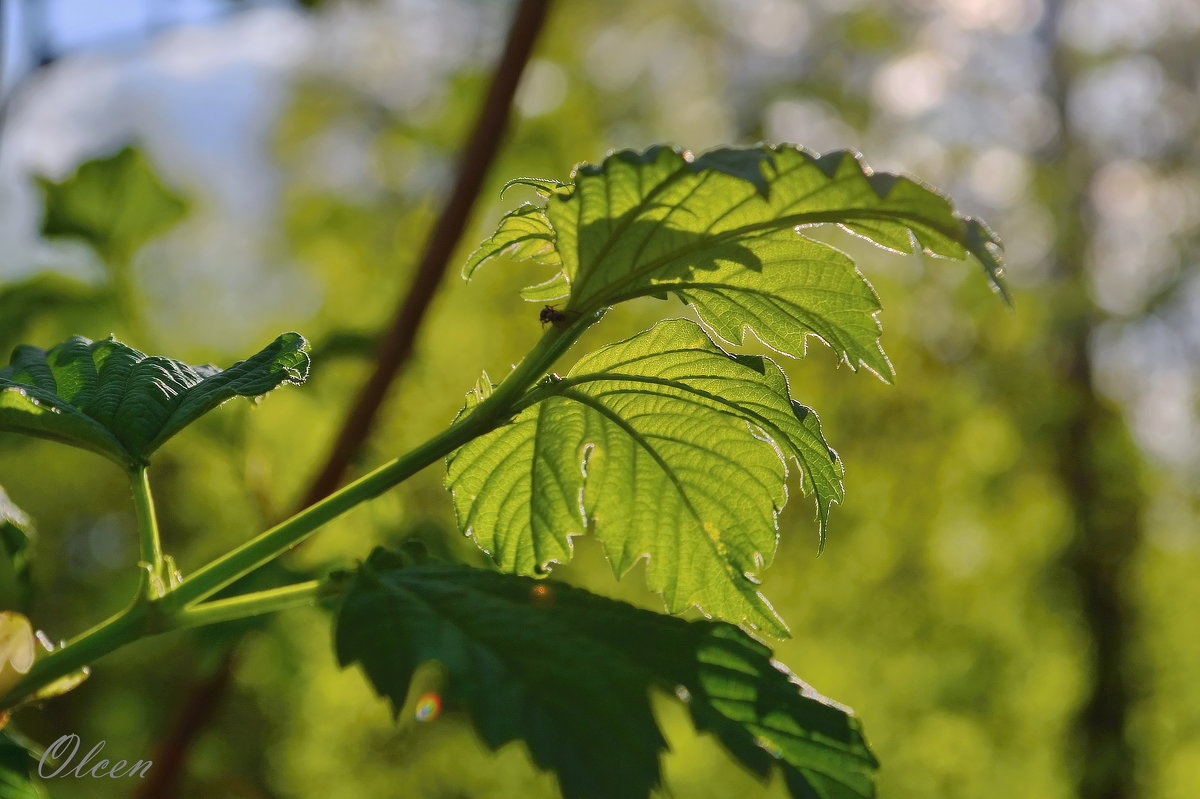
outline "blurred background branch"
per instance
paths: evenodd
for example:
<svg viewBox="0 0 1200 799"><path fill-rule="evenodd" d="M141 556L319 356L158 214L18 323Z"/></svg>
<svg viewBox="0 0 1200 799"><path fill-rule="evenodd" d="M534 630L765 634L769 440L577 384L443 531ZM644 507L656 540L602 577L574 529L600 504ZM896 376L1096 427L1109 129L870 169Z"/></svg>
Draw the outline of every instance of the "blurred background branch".
<svg viewBox="0 0 1200 799"><path fill-rule="evenodd" d="M377 344L373 372L356 397L321 469L317 473L297 509L309 506L336 490L369 436L391 386L411 356L419 330L463 234L485 178L504 140L515 91L549 11L549 0L519 0L504 47L458 165L455 181L433 226L418 264L395 314L394 320ZM231 649L214 673L194 688L157 750L157 768L140 786L136 796L145 798L174 796L176 785L186 766L187 752L225 698L237 663L235 651Z"/></svg>
<svg viewBox="0 0 1200 799"><path fill-rule="evenodd" d="M369 436L391 386L412 355L419 330L467 226L470 215L505 136L511 106L519 82L549 10L549 0L520 0L504 49L463 152L450 193L430 233L416 271L397 310L392 325L380 339L372 375L359 392L323 466L306 492L300 507L305 507L327 496L341 484L352 462Z"/></svg>

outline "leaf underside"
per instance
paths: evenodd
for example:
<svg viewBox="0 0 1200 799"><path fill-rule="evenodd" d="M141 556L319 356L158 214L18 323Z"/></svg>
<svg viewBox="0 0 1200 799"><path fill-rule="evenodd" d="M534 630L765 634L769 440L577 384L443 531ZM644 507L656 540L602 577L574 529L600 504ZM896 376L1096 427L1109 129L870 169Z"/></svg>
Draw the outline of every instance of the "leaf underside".
<svg viewBox="0 0 1200 799"><path fill-rule="evenodd" d="M0 370L0 432L15 432L51 439L94 451L128 468L142 465L157 448L193 421L234 396L257 397L285 384L299 385L307 378L309 363L306 340L297 333L285 333L253 357L222 370L212 366L191 366L170 358L146 355L112 339L96 342L77 336L48 350L23 345L15 350L10 365Z"/></svg>
<svg viewBox="0 0 1200 799"><path fill-rule="evenodd" d="M849 151L817 156L794 146L723 148L698 157L669 146L613 153L599 165L578 166L571 185L528 182L546 196L544 208L527 203L503 218L497 231L469 260L463 275L469 278L482 263L497 257L534 261L557 269L547 281L525 290L526 299L548 302L570 296L565 310L585 314L627 299L672 293L695 308L701 319L727 342L742 344L747 328L769 347L793 357L804 356L808 336L818 337L852 368L864 366L886 379L893 370L879 343L878 298L851 258L834 248L799 235L807 225L836 224L887 249L963 259L971 254L983 265L994 286L1003 293L998 239L979 221L958 215L944 196L908 178L872 171Z"/></svg>
<svg viewBox="0 0 1200 799"><path fill-rule="evenodd" d="M448 703L465 705L480 736L493 750L512 740L523 739L537 765L555 771L567 799L641 799L660 782L659 754L666 746L649 704L649 689L658 688L685 701L697 729L713 733L738 761L765 779L774 764L782 771L792 796L810 799L863 799L874 795L870 776L877 764L863 738L855 716L816 694L771 658L770 650L730 624L662 616L564 584L455 566L428 564L403 569L400 557L378 549L352 579L339 609L336 625L336 648L341 665L360 664L377 691L397 709L403 706L415 668L424 661L438 661L446 668Z"/></svg>
<svg viewBox="0 0 1200 799"><path fill-rule="evenodd" d="M510 423L465 445L450 457L446 479L461 524L504 570L532 574L571 557L571 536L591 532L601 543L618 577L646 556L649 587L662 593L671 613L694 605L730 621L747 622L774 635L786 635L786 628L759 591L757 575L773 556L777 536L776 515L787 499L786 482L789 462L800 468L803 491L814 496L823 534L830 505L842 499L841 464L823 438L816 414L790 399L786 377L775 363L760 356L733 356L723 351L693 321L668 319L648 331L583 357L565 377L544 382Z"/></svg>

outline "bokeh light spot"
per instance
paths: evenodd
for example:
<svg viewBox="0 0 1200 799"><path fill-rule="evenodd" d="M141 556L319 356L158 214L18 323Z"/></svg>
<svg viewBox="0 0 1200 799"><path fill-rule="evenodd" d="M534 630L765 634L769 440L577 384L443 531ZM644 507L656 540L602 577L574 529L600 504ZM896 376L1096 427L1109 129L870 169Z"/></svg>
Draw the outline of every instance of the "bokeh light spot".
<svg viewBox="0 0 1200 799"><path fill-rule="evenodd" d="M421 696L416 704L415 713L415 717L418 722L431 722L437 719L441 712L442 704L440 696L435 693L426 693Z"/></svg>
<svg viewBox="0 0 1200 799"><path fill-rule="evenodd" d="M554 591L551 586L544 584L537 584L530 589L530 601L534 606L543 607L547 607L553 604L554 600Z"/></svg>

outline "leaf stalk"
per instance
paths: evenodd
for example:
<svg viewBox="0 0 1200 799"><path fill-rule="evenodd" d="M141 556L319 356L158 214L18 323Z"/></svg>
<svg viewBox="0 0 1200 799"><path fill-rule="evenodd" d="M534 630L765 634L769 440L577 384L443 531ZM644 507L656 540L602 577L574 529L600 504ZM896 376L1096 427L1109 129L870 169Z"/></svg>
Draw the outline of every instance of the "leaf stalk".
<svg viewBox="0 0 1200 799"><path fill-rule="evenodd" d="M143 464L129 471L140 545L140 561L139 565L142 570L142 577L139 595L145 600L153 600L163 595L167 590L168 583L156 512L148 476L148 470Z"/></svg>
<svg viewBox="0 0 1200 799"><path fill-rule="evenodd" d="M173 616L171 629L181 629L249 618L299 607L312 606L322 599L337 596L341 591L340 585L334 582L314 580L301 583L208 602L184 608Z"/></svg>

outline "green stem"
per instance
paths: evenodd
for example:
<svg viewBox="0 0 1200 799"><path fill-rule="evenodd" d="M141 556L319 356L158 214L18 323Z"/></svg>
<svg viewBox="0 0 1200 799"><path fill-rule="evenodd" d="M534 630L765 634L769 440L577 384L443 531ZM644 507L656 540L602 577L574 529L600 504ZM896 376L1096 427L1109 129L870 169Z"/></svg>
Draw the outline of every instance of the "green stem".
<svg viewBox="0 0 1200 799"><path fill-rule="evenodd" d="M73 640L63 647L36 660L30 670L0 701L0 709L8 709L31 696L51 683L85 668L98 659L120 647L146 635L150 629L151 609L154 603L136 602L127 609Z"/></svg>
<svg viewBox="0 0 1200 799"><path fill-rule="evenodd" d="M140 594L147 599L154 599L166 592L165 567L155 507L145 466L140 466L130 471L130 477L140 544L140 566L142 570L142 586Z"/></svg>
<svg viewBox="0 0 1200 799"><path fill-rule="evenodd" d="M337 595L340 591L336 584L314 580L306 582L204 603L185 608L175 614L171 624L172 629L178 629L202 626L228 621L237 620L303 606L311 606L321 599Z"/></svg>
<svg viewBox="0 0 1200 799"><path fill-rule="evenodd" d="M144 637L184 629L237 620L298 607L314 605L321 599L338 595L342 589L340 583L315 581L307 582L206 603L172 612L165 609L162 598L136 603L58 650L37 659L30 671L0 701L0 708L6 709L32 696L44 687L89 665L101 657L127 644Z"/></svg>
<svg viewBox="0 0 1200 799"><path fill-rule="evenodd" d="M603 312L579 317L566 328L550 327L529 354L486 399L444 431L407 454L383 466L202 568L168 593L151 595L56 651L36 660L31 670L0 701L0 709L12 707L58 679L75 672L116 649L140 638L172 630L238 619L309 604L340 591L336 584L311 582L195 605L199 602L288 550L327 522L380 493L510 419L524 395ZM142 557L157 575L164 571L153 505L144 468L131 472L142 544Z"/></svg>
<svg viewBox="0 0 1200 799"><path fill-rule="evenodd" d="M220 557L185 579L165 599L175 608L180 609L209 596L280 555L305 539L323 525L365 501L374 497L490 429L482 424L472 414L402 457L388 463L239 547Z"/></svg>
<svg viewBox="0 0 1200 799"><path fill-rule="evenodd" d="M592 314L565 328L550 327L534 348L490 396L444 431L405 455L382 466L207 565L187 578L170 593L167 601L175 608L182 608L209 596L284 553L308 537L324 524L399 483L479 436L491 431L511 417L514 408L522 396L600 315Z"/></svg>

